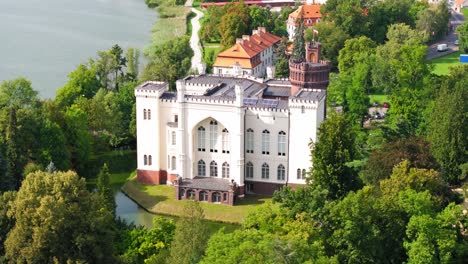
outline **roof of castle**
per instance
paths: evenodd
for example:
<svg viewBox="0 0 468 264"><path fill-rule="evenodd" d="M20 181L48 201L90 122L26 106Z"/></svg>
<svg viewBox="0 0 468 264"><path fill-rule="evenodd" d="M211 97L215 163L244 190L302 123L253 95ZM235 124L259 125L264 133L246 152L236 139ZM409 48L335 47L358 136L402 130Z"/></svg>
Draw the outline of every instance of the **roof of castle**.
<svg viewBox="0 0 468 264"><path fill-rule="evenodd" d="M322 16L320 10L321 5L319 4L310 4L312 5L304 4L306 5L302 5L296 10L289 15L291 17L295 20L300 17L304 18L302 19L306 19L321 18Z"/></svg>
<svg viewBox="0 0 468 264"><path fill-rule="evenodd" d="M183 79L188 90L194 87L200 87L202 94L186 94L186 98L226 101L235 101L236 97L235 90L236 85L240 86L243 92L244 106L254 108L288 109L289 99L310 100L314 101L321 100L326 94L326 90L315 90L307 89L303 90L294 96L290 96L291 90L291 84L289 80L285 79L272 79L264 81L260 79L213 75L212 75L198 75L194 76L189 76ZM164 100L175 101L178 95L174 92L164 91L159 98ZM136 89L143 87L146 89L155 89L163 85L147 82L137 87Z"/></svg>
<svg viewBox="0 0 468 264"><path fill-rule="evenodd" d="M230 181L226 179L222 179L210 177L196 177L193 179L183 179L181 184L179 186L184 187L198 189L210 190L219 191L228 191L230 188Z"/></svg>
<svg viewBox="0 0 468 264"><path fill-rule="evenodd" d="M220 67L232 67L232 65L238 63L244 68L251 69L257 66L261 62L259 61L251 63L251 58L255 57L263 51L277 43L281 40L281 38L266 31L264 27L259 27L256 31L255 29L250 37L246 35L234 45L226 50L218 54L213 66Z"/></svg>

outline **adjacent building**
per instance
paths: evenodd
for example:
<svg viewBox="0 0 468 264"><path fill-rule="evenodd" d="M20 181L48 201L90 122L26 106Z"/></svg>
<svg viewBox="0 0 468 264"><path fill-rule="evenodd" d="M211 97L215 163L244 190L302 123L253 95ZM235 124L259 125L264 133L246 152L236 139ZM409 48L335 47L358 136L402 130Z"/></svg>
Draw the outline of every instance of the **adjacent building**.
<svg viewBox="0 0 468 264"><path fill-rule="evenodd" d="M292 40L294 39L294 35L300 19L303 21L305 28L314 26L316 23L321 22L322 16L320 12L321 4L311 4L307 3L302 5L297 9L289 15L287 22L287 30L289 39Z"/></svg>
<svg viewBox="0 0 468 264"><path fill-rule="evenodd" d="M269 194L286 185L293 186L305 184L305 172L310 168L310 155L309 142L317 142L317 129L325 117L326 92L330 67L328 62L320 61L320 44L316 43L311 44L307 43L307 60L302 62L290 61L291 79L272 79L266 80L247 76L241 77L210 75L189 76L176 82L177 92L168 91L168 83L152 81L147 82L135 87L137 120L137 150L138 160L137 177L139 181L150 184L168 184L174 186L176 199L191 199L233 205L235 200L251 193Z"/></svg>
<svg viewBox="0 0 468 264"><path fill-rule="evenodd" d="M281 40L281 38L266 31L264 27L259 27L258 29L253 31L252 36L244 35L241 39L237 39L236 44L224 51L218 54L213 66L213 73L217 75L244 76L250 76L262 78L266 76L268 67L274 65L275 58L274 53L278 44Z"/></svg>

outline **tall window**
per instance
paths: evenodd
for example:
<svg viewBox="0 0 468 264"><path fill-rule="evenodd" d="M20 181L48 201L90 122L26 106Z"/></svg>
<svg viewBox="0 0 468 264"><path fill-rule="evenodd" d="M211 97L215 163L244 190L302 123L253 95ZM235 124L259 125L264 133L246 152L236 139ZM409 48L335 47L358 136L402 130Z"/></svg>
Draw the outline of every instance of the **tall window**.
<svg viewBox="0 0 468 264"><path fill-rule="evenodd" d="M204 161L203 160L199 160L201 161L198 161L198 176L206 176L206 165Z"/></svg>
<svg viewBox="0 0 468 264"><path fill-rule="evenodd" d="M210 124L210 152L217 152L216 146L217 140L217 122L215 121L211 121Z"/></svg>
<svg viewBox="0 0 468 264"><path fill-rule="evenodd" d="M212 195L212 201L213 203L217 203L221 202L221 194L218 192L214 192Z"/></svg>
<svg viewBox="0 0 468 264"><path fill-rule="evenodd" d="M222 153L230 153L230 143L229 132L226 128L222 130Z"/></svg>
<svg viewBox="0 0 468 264"><path fill-rule="evenodd" d="M171 168L172 170L176 170L176 157L174 156L172 156L171 161Z"/></svg>
<svg viewBox="0 0 468 264"><path fill-rule="evenodd" d="M253 166L252 162L248 162L246 165L246 173L245 177L248 178L253 178L254 175Z"/></svg>
<svg viewBox="0 0 468 264"><path fill-rule="evenodd" d="M198 151L205 151L205 140L206 136L205 133L205 128L202 126L201 125L198 129L197 139L198 147Z"/></svg>
<svg viewBox="0 0 468 264"><path fill-rule="evenodd" d="M302 178L301 175L301 169L298 168L297 171L297 179L301 179Z"/></svg>
<svg viewBox="0 0 468 264"><path fill-rule="evenodd" d="M147 155L144 155L144 165L147 165L148 163L147 159Z"/></svg>
<svg viewBox="0 0 468 264"><path fill-rule="evenodd" d="M176 145L176 133L177 132L173 131L171 133L171 143L172 145Z"/></svg>
<svg viewBox="0 0 468 264"><path fill-rule="evenodd" d="M150 120L151 118L151 109L148 109L147 112L147 119Z"/></svg>
<svg viewBox="0 0 468 264"><path fill-rule="evenodd" d="M230 176L230 171L229 164L226 162L225 161L222 165L222 178L229 178Z"/></svg>
<svg viewBox="0 0 468 264"><path fill-rule="evenodd" d="M278 135L278 155L281 156L285 156L286 152L286 133L284 131L280 131Z"/></svg>
<svg viewBox="0 0 468 264"><path fill-rule="evenodd" d="M269 155L269 150L270 136L270 132L268 130L264 130L262 133L262 154Z"/></svg>
<svg viewBox="0 0 468 264"><path fill-rule="evenodd" d="M264 179L269 179L269 165L265 163L262 166L262 174L261 178Z"/></svg>
<svg viewBox="0 0 468 264"><path fill-rule="evenodd" d="M148 158L148 165L152 165L152 155L149 155Z"/></svg>
<svg viewBox="0 0 468 264"><path fill-rule="evenodd" d="M146 120L147 118L147 110L146 109L142 109L145 111L143 111L144 117L143 115L144 118L142 119Z"/></svg>
<svg viewBox="0 0 468 264"><path fill-rule="evenodd" d="M210 164L210 176L212 177L216 177L218 176L218 172L217 163L214 161L213 160Z"/></svg>
<svg viewBox="0 0 468 264"><path fill-rule="evenodd" d="M254 132L253 130L249 128L247 131L246 136L246 152L249 153L254 153Z"/></svg>
<svg viewBox="0 0 468 264"><path fill-rule="evenodd" d="M177 123L178 123L178 115L174 115L174 122Z"/></svg>
<svg viewBox="0 0 468 264"><path fill-rule="evenodd" d="M280 164L277 169L277 179L282 181L285 180L285 167L281 164Z"/></svg>
<svg viewBox="0 0 468 264"><path fill-rule="evenodd" d="M305 106L301 106L301 113L305 113Z"/></svg>

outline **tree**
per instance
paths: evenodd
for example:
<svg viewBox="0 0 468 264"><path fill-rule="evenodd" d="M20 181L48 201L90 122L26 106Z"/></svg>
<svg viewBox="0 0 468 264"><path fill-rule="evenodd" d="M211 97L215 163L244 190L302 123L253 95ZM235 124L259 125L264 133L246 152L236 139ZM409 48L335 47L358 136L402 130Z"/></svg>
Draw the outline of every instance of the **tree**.
<svg viewBox="0 0 468 264"><path fill-rule="evenodd" d="M83 97L88 98L92 98L99 89L100 87L100 83L96 75L96 70L93 64L89 66L84 64L80 64L76 69L68 74L68 81L66 85L61 88L57 90L55 102L59 107L63 109L72 105L77 98Z"/></svg>
<svg viewBox="0 0 468 264"><path fill-rule="evenodd" d="M108 168L107 163L104 163L98 175L96 188L97 186L97 192L100 196L101 197L104 204L108 211L115 215L116 205L116 204L113 191L110 184L110 174Z"/></svg>
<svg viewBox="0 0 468 264"><path fill-rule="evenodd" d="M175 234L170 250L170 257L167 263L198 263L201 259L205 250L208 237L206 225L203 221L204 214L203 210L198 202L194 201L192 202L188 202L184 207L183 215L176 224Z"/></svg>
<svg viewBox="0 0 468 264"><path fill-rule="evenodd" d="M369 18L367 14L371 5L371 1L365 0L347 0L343 1L339 0L330 0L325 3L321 8L321 14L327 14L323 19L334 23L345 32L352 37L355 37L363 35L367 35L369 32L369 24L368 22Z"/></svg>
<svg viewBox="0 0 468 264"><path fill-rule="evenodd" d="M126 54L125 59L126 57L127 64L126 79L133 81L137 80L139 72L139 64L140 50L138 49L132 48L128 48Z"/></svg>
<svg viewBox="0 0 468 264"><path fill-rule="evenodd" d="M7 214L10 209L10 202L14 201L15 200L16 192L4 192L4 193L0 195L0 262L2 261L2 257L6 254L5 253L4 243L8 234L15 224L15 219Z"/></svg>
<svg viewBox="0 0 468 264"><path fill-rule="evenodd" d="M366 162L361 173L361 177L364 183L368 185L377 185L380 180L388 178L392 173L393 167L403 160L408 160L412 167L427 169L437 169L437 162L430 152L430 144L421 137L411 137L409 138L400 138L384 144L379 148L373 151Z"/></svg>
<svg viewBox="0 0 468 264"><path fill-rule="evenodd" d="M285 78L289 77L289 60L287 55L286 54L287 44L288 41L286 37L283 37L276 51L277 56L276 60L275 71L275 77L278 78Z"/></svg>
<svg viewBox="0 0 468 264"><path fill-rule="evenodd" d="M460 49L463 50L464 54L468 52L468 21L466 22L456 28L456 31L458 35Z"/></svg>
<svg viewBox="0 0 468 264"><path fill-rule="evenodd" d="M86 183L84 179L79 177L73 172L61 172L55 173L37 172L28 175L23 182L14 201L10 202L11 207L7 213L15 219L16 224L9 233L5 242L6 258L11 261L15 261L19 263L50 263L56 260L58 263L75 262L108 263L112 258L112 233L111 228L113 220L111 213L101 207L100 199L86 190Z"/></svg>
<svg viewBox="0 0 468 264"><path fill-rule="evenodd" d="M318 141L315 143L311 143L312 168L310 173L312 184L328 190L327 198L332 199L338 199L345 196L351 190L356 189L359 185L357 174L354 170L345 164L358 158L355 143L355 134L351 126L346 119L344 115L340 114L332 113L325 121L320 124L318 135Z"/></svg>
<svg viewBox="0 0 468 264"><path fill-rule="evenodd" d="M305 34L305 41L311 42L313 38L321 43L321 56L322 58L331 62L333 68L336 68L338 64L338 60L339 52L344 46L346 40L350 38L341 28L337 27L334 23L328 22L319 22L312 28L307 28ZM316 37L312 36L314 35L313 29L316 29L319 33Z"/></svg>
<svg viewBox="0 0 468 264"><path fill-rule="evenodd" d="M68 146L71 157L71 161L72 167L78 170L78 172L85 169L85 164L88 160L90 156L91 152L91 140L88 127L88 122L86 114L75 105L74 105L66 110L65 117L65 121L66 123L64 131L66 136Z"/></svg>
<svg viewBox="0 0 468 264"><path fill-rule="evenodd" d="M461 174L460 165L464 163L468 160L468 132L466 128L468 127L468 107L465 98L468 98L468 80L467 76L468 70L468 66L461 66L451 69L450 76L442 85L438 93L434 103L434 108L431 113L429 124L428 140L432 143L431 148L433 154L441 166L441 171L442 175L447 182L453 184L459 181Z"/></svg>
<svg viewBox="0 0 468 264"><path fill-rule="evenodd" d="M220 41L221 37L221 32L220 34L219 26L221 22L221 18L225 15L225 8L218 6L209 6L206 10L204 17L204 21L201 25L200 33L200 37L203 41L208 42L216 42Z"/></svg>
<svg viewBox="0 0 468 264"><path fill-rule="evenodd" d="M248 30L250 29L249 26L251 24L251 20L249 12L249 8L242 2L240 3L233 3L225 6L225 13L222 17L219 25L219 29L221 37L221 45L226 48L236 43L236 38L238 38L245 34L249 34Z"/></svg>
<svg viewBox="0 0 468 264"><path fill-rule="evenodd" d="M295 30L294 38L292 56L291 54L291 59L292 59L299 62L305 61L305 46L304 31L304 27L303 20L299 18L298 24Z"/></svg>

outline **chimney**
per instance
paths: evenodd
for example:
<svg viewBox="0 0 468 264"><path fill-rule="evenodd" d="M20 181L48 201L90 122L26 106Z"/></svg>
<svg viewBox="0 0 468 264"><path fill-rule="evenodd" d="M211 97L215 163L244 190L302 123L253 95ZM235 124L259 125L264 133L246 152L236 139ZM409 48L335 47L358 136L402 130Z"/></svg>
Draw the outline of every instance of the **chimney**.
<svg viewBox="0 0 468 264"><path fill-rule="evenodd" d="M248 41L250 41L250 36L248 35L242 35L242 39Z"/></svg>
<svg viewBox="0 0 468 264"><path fill-rule="evenodd" d="M258 31L261 32L266 33L266 28L264 27L258 27Z"/></svg>
<svg viewBox="0 0 468 264"><path fill-rule="evenodd" d="M252 29L252 35L259 35L259 34L258 30L254 29L253 31Z"/></svg>
<svg viewBox="0 0 468 264"><path fill-rule="evenodd" d="M243 44L243 39L241 38L236 38L236 44L240 44L238 43Z"/></svg>

